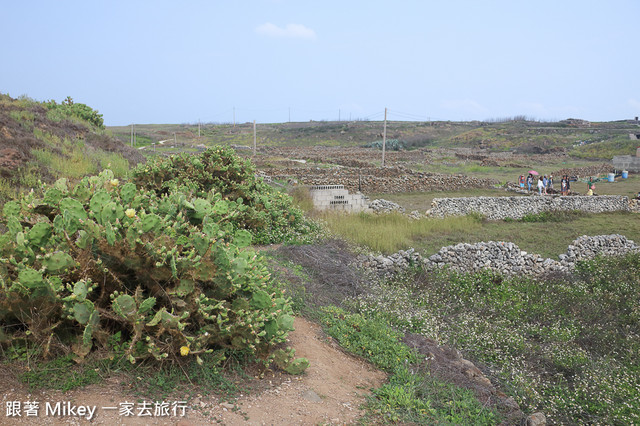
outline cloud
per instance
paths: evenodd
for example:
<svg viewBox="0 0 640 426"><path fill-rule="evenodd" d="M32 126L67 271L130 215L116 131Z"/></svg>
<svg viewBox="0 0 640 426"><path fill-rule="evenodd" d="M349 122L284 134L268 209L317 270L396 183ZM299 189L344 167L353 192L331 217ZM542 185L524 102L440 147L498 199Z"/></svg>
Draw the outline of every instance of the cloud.
<svg viewBox="0 0 640 426"><path fill-rule="evenodd" d="M301 24L288 24L283 28L277 26L269 22L268 22L255 28L256 33L264 36L276 38L291 38L315 40L317 37L315 31Z"/></svg>

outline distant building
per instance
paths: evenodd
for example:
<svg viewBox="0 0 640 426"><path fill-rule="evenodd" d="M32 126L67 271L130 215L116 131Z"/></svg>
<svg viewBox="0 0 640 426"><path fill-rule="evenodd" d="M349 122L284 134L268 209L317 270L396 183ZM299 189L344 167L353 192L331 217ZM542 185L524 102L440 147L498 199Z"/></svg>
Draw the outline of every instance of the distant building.
<svg viewBox="0 0 640 426"><path fill-rule="evenodd" d="M627 155L618 156L614 156L612 162L615 169L621 170L625 170L633 172L640 172L640 147L638 147L635 156Z"/></svg>

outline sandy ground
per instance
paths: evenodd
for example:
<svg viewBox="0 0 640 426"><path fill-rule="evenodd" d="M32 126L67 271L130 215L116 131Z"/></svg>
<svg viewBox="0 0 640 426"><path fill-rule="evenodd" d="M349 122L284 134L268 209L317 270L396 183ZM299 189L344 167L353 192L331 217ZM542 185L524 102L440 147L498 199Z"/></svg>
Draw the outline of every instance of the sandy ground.
<svg viewBox="0 0 640 426"><path fill-rule="evenodd" d="M295 324L296 330L289 335L290 346L296 349L296 356L309 358L310 366L303 376L284 376L284 380L270 380L268 374L263 380L267 390L258 395L242 395L232 404L212 398L196 398L188 403L181 417L181 408L177 401L166 401L168 407L156 406L151 402L147 408L124 388L119 377L113 377L103 383L64 393L57 391L38 391L30 394L9 370L0 372L0 387L2 394L2 412L0 416L0 425L22 424L45 425L177 425L181 426L215 424L240 425L286 425L346 424L354 422L363 413L359 408L371 388L378 387L386 378L385 374L366 363L341 351L338 346L323 334L319 325L297 317ZM67 407L67 401L72 406L85 406L95 410L92 416L78 407L69 415L47 412L47 407L55 409L57 402ZM37 416L29 416L28 406L27 402L38 402ZM134 415L128 417L119 412L129 402ZM12 408L22 416L11 415Z"/></svg>

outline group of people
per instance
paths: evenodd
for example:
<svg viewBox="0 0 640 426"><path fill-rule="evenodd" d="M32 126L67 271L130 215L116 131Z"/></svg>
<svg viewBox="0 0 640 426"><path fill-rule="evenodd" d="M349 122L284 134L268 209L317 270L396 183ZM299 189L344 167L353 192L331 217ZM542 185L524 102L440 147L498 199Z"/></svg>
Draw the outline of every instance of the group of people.
<svg viewBox="0 0 640 426"><path fill-rule="evenodd" d="M539 195L548 194L548 189L553 189L553 177L551 174L548 178L545 174L544 176L538 176L537 185ZM521 188L525 188L525 185L530 192L534 186L534 174L530 173L525 179L524 175L520 175L519 180L519 184Z"/></svg>
<svg viewBox="0 0 640 426"><path fill-rule="evenodd" d="M547 195L549 190L554 190L554 180L553 175L546 176L546 175L538 176L536 185L539 195ZM519 185L522 189L526 187L530 192L534 188L535 176L530 172L525 179L524 175L520 175L519 180ZM561 195L568 195L570 191L570 179L568 175L563 175L560 184L560 191Z"/></svg>

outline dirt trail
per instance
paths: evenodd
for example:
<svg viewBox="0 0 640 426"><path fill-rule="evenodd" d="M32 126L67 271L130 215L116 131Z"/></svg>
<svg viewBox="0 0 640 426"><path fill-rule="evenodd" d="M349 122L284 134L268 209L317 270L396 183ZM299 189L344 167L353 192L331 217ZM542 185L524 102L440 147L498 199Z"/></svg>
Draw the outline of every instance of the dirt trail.
<svg viewBox="0 0 640 426"><path fill-rule="evenodd" d="M286 424L306 425L325 424L347 424L353 422L363 414L359 408L370 388L377 387L385 380L385 374L361 360L345 354L338 346L325 336L319 326L302 318L296 318L295 324L296 330L289 335L289 345L296 349L296 356L309 358L311 365L303 376L285 376L284 380L275 380L269 385L269 376L263 379L268 390L259 395L243 395L232 405L213 398L198 398L190 402L184 416L136 416L142 407L138 402L134 407L134 416L119 415L120 404L127 402L137 403L136 399L120 384L122 378L114 377L99 385L93 385L65 393L57 391L39 391L29 394L25 386L16 380L12 372L5 370L0 371L0 391L2 395L0 424L59 425L67 424L78 425L188 425L225 424L275 425ZM68 401L75 405L97 407L91 422L79 416L54 416L45 412L47 402L53 405ZM23 407L26 401L39 401L38 417L27 417ZM8 405L13 401L21 402L21 417L7 416ZM112 410L101 408L110 406L119 408ZM170 414L172 401L168 401ZM154 414L153 403L150 414Z"/></svg>

